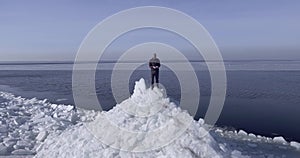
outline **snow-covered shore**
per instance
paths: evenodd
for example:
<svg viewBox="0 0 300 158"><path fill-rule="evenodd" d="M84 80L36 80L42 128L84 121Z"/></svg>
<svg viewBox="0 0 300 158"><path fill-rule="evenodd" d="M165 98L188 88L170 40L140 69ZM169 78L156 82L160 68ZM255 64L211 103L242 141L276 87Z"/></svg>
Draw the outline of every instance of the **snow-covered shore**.
<svg viewBox="0 0 300 158"><path fill-rule="evenodd" d="M10 93L0 92L0 97L1 101L0 106L0 115L1 119L0 124L0 155L32 155L36 154L36 151L47 137L51 133L60 133L68 127L75 124L77 120L76 119L77 114L73 111L73 106L69 105L60 105L48 103L47 100L28 99L20 97L17 97Z"/></svg>
<svg viewBox="0 0 300 158"><path fill-rule="evenodd" d="M119 104L109 111L103 112L88 111L79 109L76 113L71 105L58 105L49 103L45 100L27 99L21 97L17 97L9 93L0 92L0 115L1 119L0 126L0 155L34 155L37 157L300 157L300 144L296 142L286 142L283 137L270 138L248 134L243 131L228 131L217 128L208 129L203 120L193 121L183 133L173 141L159 149L143 152L132 152L116 149L109 146L104 143L90 131L88 124L96 125L103 120L101 118L105 117L119 127L129 131L146 132L154 130L164 126L171 121L175 124L181 120L176 120L177 114L187 114L159 92L159 89L150 90L145 88L144 80L140 80L136 86L133 96ZM138 112L140 109L161 104L161 108L157 108L153 110L149 109L140 113L142 115L152 113L147 117L140 117L132 115L131 112ZM109 128L102 130L113 137L110 139L114 141L116 131L110 131ZM126 112L123 109L132 109Z"/></svg>

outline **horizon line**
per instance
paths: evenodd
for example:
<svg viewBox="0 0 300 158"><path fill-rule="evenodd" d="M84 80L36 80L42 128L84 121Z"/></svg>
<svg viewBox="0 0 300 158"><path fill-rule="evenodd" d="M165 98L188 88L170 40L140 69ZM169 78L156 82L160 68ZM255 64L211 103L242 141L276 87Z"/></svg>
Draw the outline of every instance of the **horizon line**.
<svg viewBox="0 0 300 158"><path fill-rule="evenodd" d="M64 61L0 61L0 65L30 65L49 64L74 64L76 63L73 61L68 60ZM232 62L247 62L266 61L300 61L299 59L232 59L228 60L187 60L190 62ZM147 60L130 60L126 61L110 60L102 60L100 61L84 61L76 62L78 64L98 63L144 63L149 61ZM168 63L172 63L187 62L183 60L168 60L162 62Z"/></svg>

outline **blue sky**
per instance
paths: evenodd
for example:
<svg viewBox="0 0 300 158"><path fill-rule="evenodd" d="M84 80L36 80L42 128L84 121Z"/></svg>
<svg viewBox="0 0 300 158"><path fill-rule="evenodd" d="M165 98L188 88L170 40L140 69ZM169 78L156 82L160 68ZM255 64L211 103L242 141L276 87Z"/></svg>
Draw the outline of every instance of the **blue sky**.
<svg viewBox="0 0 300 158"><path fill-rule="evenodd" d="M53 0L46 1L32 0L21 1L9 0L0 0L0 61L20 61L27 60L31 61L48 60L54 61L69 60L73 60L80 44L88 32L98 23L105 18L120 11L134 7L151 5L169 7L186 13L200 22L209 32L219 47L225 59L300 59L300 1L294 0L250 0L246 1L236 0L219 1L213 0L201 1L177 1L172 0L150 1L146 0L114 1L109 0L105 1ZM156 30L146 30L136 31L122 37L112 45L114 47L107 50L113 52L121 52L125 49L135 44L150 41L157 41L161 42L176 41L170 44L179 45L180 49L185 51L187 56L193 56L193 50L188 44L184 44L180 38L174 35ZM111 53L105 56L110 59L118 58L119 53Z"/></svg>

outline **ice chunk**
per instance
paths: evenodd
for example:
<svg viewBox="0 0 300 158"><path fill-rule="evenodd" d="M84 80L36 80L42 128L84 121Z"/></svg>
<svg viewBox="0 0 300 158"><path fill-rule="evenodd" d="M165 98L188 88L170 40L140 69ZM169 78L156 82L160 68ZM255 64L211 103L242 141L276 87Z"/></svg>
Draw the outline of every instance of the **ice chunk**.
<svg viewBox="0 0 300 158"><path fill-rule="evenodd" d="M21 128L27 131L31 128L30 127L28 124L25 124L20 127Z"/></svg>
<svg viewBox="0 0 300 158"><path fill-rule="evenodd" d="M8 127L5 125L1 125L0 128L0 133L4 133L8 132Z"/></svg>
<svg viewBox="0 0 300 158"><path fill-rule="evenodd" d="M7 112L8 116L17 116L20 115L16 112L12 110L8 110Z"/></svg>
<svg viewBox="0 0 300 158"><path fill-rule="evenodd" d="M134 94L137 95L143 95L144 91L145 93L146 87L145 81L143 78L141 79L140 80L135 82Z"/></svg>
<svg viewBox="0 0 300 158"><path fill-rule="evenodd" d="M36 114L33 119L33 120L37 120L44 117L45 115L45 113L43 112L39 112L41 113Z"/></svg>
<svg viewBox="0 0 300 158"><path fill-rule="evenodd" d="M255 148L257 147L257 144L251 143L246 144L250 147Z"/></svg>
<svg viewBox="0 0 300 158"><path fill-rule="evenodd" d="M198 124L199 122L202 126L204 124L204 120L200 118L198 121Z"/></svg>
<svg viewBox="0 0 300 158"><path fill-rule="evenodd" d="M71 122L74 124L78 123L76 122L79 121L80 118L79 117L75 112L72 112L71 115Z"/></svg>
<svg viewBox="0 0 300 158"><path fill-rule="evenodd" d="M49 100L45 99L43 101L42 99L42 104L44 104Z"/></svg>
<svg viewBox="0 0 300 158"><path fill-rule="evenodd" d="M29 148L32 148L33 146L33 144L28 141L21 140L19 141L18 141L16 145L20 148L27 148L25 147Z"/></svg>
<svg viewBox="0 0 300 158"><path fill-rule="evenodd" d="M223 144L219 144L220 149L224 152L228 151L227 150L225 145Z"/></svg>
<svg viewBox="0 0 300 158"><path fill-rule="evenodd" d="M8 147L1 143L0 146L0 156L3 155L8 155L9 154L8 149Z"/></svg>
<svg viewBox="0 0 300 158"><path fill-rule="evenodd" d="M40 141L41 142L45 140L48 134L48 132L44 130L45 131L41 131L36 138L36 140Z"/></svg>
<svg viewBox="0 0 300 158"><path fill-rule="evenodd" d="M238 134L241 136L247 136L247 133L245 131L241 130L239 130Z"/></svg>
<svg viewBox="0 0 300 158"><path fill-rule="evenodd" d="M291 146L297 148L295 149L300 150L300 143L292 141L291 143L290 141L290 144Z"/></svg>
<svg viewBox="0 0 300 158"><path fill-rule="evenodd" d="M222 133L223 131L223 130L218 128L218 129L215 130L216 133Z"/></svg>
<svg viewBox="0 0 300 158"><path fill-rule="evenodd" d="M65 110L69 112L70 111L74 109L74 106L69 105L65 107Z"/></svg>
<svg viewBox="0 0 300 158"><path fill-rule="evenodd" d="M33 155L36 153L30 150L22 149L18 149L14 151L13 150L12 154L17 155Z"/></svg>
<svg viewBox="0 0 300 158"><path fill-rule="evenodd" d="M7 109L10 110L15 111L19 111L20 109L20 107L16 105L10 105L12 106L8 106Z"/></svg>
<svg viewBox="0 0 300 158"><path fill-rule="evenodd" d="M27 119L25 118L27 117L16 117L18 118L14 119L14 123L17 125L20 125L25 123Z"/></svg>
<svg viewBox="0 0 300 158"><path fill-rule="evenodd" d="M56 109L58 105L56 104L51 104L51 108Z"/></svg>
<svg viewBox="0 0 300 158"><path fill-rule="evenodd" d="M243 156L241 152L239 151L235 150L231 152L231 158L250 158L250 156Z"/></svg>
<svg viewBox="0 0 300 158"><path fill-rule="evenodd" d="M6 139L6 141L5 139L3 143L6 145L4 146L11 147L16 144L17 140L15 139Z"/></svg>
<svg viewBox="0 0 300 158"><path fill-rule="evenodd" d="M281 136L277 137L274 137L273 140L274 142L283 144L287 144L286 140Z"/></svg>
<svg viewBox="0 0 300 158"><path fill-rule="evenodd" d="M252 133L251 132L248 136L252 138L252 139L257 137L256 136L256 135Z"/></svg>

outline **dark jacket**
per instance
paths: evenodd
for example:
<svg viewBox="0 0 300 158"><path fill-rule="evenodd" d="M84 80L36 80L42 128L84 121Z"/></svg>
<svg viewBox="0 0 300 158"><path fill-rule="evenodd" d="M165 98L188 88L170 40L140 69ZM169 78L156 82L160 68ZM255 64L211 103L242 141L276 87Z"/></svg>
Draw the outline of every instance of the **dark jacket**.
<svg viewBox="0 0 300 158"><path fill-rule="evenodd" d="M149 63L149 67L150 67L152 71L158 71L160 66L160 60L157 58L154 58L150 59Z"/></svg>

